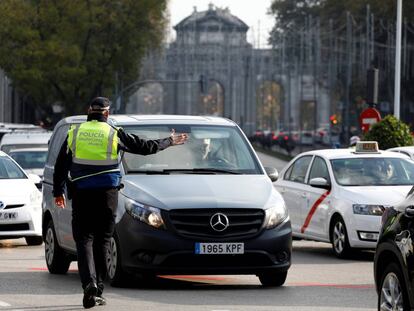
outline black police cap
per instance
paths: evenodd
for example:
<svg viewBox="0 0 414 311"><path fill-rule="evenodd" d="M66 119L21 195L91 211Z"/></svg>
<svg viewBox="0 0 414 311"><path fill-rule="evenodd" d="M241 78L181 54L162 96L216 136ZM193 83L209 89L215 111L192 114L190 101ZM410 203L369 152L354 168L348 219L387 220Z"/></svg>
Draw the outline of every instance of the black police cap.
<svg viewBox="0 0 414 311"><path fill-rule="evenodd" d="M90 108L91 110L100 111L109 109L110 105L110 102L108 98L104 97L95 97L90 103Z"/></svg>

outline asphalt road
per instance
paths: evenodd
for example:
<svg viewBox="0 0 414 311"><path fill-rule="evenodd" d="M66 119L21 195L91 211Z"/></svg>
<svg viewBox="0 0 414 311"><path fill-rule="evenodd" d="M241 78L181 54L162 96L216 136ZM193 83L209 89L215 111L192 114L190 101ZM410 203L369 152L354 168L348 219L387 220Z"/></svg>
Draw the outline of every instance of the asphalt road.
<svg viewBox="0 0 414 311"><path fill-rule="evenodd" d="M340 260L334 257L329 244L306 241L293 241L292 265L285 286L278 288L263 288L256 276L161 276L152 284L142 284L138 282L129 288L113 288L108 285L105 292L109 305L102 307L97 307L91 310L106 310L127 311L138 310L216 311L267 310L294 311L298 310L345 311L361 311L376 310L377 295L374 288L373 271L373 252L357 252L352 259ZM47 311L83 310L81 303L82 293L76 267L76 263L72 263L69 273L65 275L52 275L47 272L42 246L28 247L23 239L17 240L0 240L0 311L36 310ZM279 170L286 164L282 161L260 155L265 166L274 166Z"/></svg>

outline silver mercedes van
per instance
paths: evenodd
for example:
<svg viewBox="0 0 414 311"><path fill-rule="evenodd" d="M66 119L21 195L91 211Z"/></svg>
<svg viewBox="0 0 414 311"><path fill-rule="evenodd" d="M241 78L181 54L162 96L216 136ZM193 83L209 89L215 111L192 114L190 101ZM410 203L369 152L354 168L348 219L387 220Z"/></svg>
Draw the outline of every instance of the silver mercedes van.
<svg viewBox="0 0 414 311"><path fill-rule="evenodd" d="M109 279L113 286L121 285L136 274L149 278L164 274L256 274L264 286L280 286L284 284L291 261L291 226L283 198L274 188L272 182L278 178L276 169L263 167L254 150L241 130L233 121L218 117L149 115L116 115L110 117L109 122L144 139L156 139L168 137L173 128L178 133L189 133L189 140L184 145L174 146L152 155L144 156L126 153L119 155L123 187L119 192L119 203L116 216L116 225L107 262ZM63 274L67 272L70 262L76 259L76 250L71 228L71 204L70 200L64 210L55 206L52 192L54 164L70 125L86 121L86 116L76 116L63 119L55 127L51 140L44 174L43 197L43 234L45 242L45 259L50 273Z"/></svg>

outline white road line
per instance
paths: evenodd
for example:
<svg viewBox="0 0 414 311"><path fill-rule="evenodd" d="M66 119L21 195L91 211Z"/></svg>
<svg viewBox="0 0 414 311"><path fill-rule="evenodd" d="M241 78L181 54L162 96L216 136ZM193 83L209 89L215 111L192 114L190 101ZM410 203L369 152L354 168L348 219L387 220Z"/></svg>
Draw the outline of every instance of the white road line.
<svg viewBox="0 0 414 311"><path fill-rule="evenodd" d="M0 307L10 307L11 305L5 302L1 301L0 302Z"/></svg>

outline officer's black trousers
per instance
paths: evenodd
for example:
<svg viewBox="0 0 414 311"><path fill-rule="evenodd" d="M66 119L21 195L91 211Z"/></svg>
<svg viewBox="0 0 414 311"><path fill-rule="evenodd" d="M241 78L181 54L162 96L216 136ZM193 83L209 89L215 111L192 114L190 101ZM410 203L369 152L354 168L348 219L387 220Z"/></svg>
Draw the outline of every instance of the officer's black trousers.
<svg viewBox="0 0 414 311"><path fill-rule="evenodd" d="M103 283L107 275L106 259L108 255L110 240L113 234L114 227L115 213L118 201L118 189L73 189L72 198L72 224L73 236L76 243L78 262L78 267L83 289L89 282L95 282L103 291Z"/></svg>

